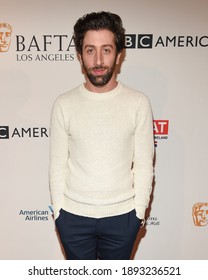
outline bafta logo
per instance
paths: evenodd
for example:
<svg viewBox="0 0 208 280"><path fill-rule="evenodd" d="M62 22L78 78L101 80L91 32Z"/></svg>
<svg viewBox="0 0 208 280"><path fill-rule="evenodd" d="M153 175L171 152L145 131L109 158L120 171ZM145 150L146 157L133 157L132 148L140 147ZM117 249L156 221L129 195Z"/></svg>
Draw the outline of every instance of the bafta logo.
<svg viewBox="0 0 208 280"><path fill-rule="evenodd" d="M194 204L192 209L192 213L194 224L197 226L206 226L208 223L208 203L205 203L199 202L195 204Z"/></svg>
<svg viewBox="0 0 208 280"><path fill-rule="evenodd" d="M11 25L10 25L6 23L0 23L0 52L7 52L9 49L11 41L12 28Z"/></svg>

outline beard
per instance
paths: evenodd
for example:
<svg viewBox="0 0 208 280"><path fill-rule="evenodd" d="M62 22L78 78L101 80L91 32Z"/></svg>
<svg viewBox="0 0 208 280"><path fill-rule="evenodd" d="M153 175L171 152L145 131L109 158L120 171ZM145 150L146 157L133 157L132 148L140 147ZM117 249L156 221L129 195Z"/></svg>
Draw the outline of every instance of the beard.
<svg viewBox="0 0 208 280"><path fill-rule="evenodd" d="M85 71L87 77L92 84L96 87L102 87L108 84L108 83L111 79L115 71L116 66L116 62L117 56L114 61L112 66L111 67L105 66L97 66L89 68L87 68L83 61L83 67ZM106 73L102 75L95 75L94 76L93 71L96 70L106 71Z"/></svg>

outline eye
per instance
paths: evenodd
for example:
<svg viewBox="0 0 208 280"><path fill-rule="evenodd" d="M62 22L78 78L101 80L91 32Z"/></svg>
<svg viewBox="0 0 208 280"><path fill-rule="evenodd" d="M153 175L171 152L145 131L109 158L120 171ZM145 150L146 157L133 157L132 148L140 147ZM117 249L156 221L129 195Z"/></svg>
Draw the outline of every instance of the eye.
<svg viewBox="0 0 208 280"><path fill-rule="evenodd" d="M109 54L111 52L110 48L104 48L103 52L105 53L103 54Z"/></svg>
<svg viewBox="0 0 208 280"><path fill-rule="evenodd" d="M89 48L87 49L86 50L87 54L93 54L94 53L94 49L93 48Z"/></svg>

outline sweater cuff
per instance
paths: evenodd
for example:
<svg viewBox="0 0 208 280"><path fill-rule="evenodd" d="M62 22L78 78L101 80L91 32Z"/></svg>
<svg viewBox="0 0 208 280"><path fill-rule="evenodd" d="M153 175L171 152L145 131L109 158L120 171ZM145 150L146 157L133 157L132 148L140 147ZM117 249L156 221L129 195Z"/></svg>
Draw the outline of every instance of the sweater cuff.
<svg viewBox="0 0 208 280"><path fill-rule="evenodd" d="M140 218L140 228L144 227L145 223L146 223L145 216L145 211L142 212L141 210L139 211L138 209L138 212L136 208L135 211L136 209L136 215L139 220Z"/></svg>
<svg viewBox="0 0 208 280"><path fill-rule="evenodd" d="M60 209L63 207L60 205L53 205L54 211L54 220L55 220L59 217L60 211Z"/></svg>
<svg viewBox="0 0 208 280"><path fill-rule="evenodd" d="M139 219L144 220L145 218L145 211L146 209L145 208L143 209L139 207L136 207L135 212L136 210L136 215Z"/></svg>
<svg viewBox="0 0 208 280"><path fill-rule="evenodd" d="M59 217L60 211L61 208L60 208L55 211L54 212L54 218L55 220Z"/></svg>
<svg viewBox="0 0 208 280"><path fill-rule="evenodd" d="M145 216L145 210L147 209L142 209L138 207L138 208L135 209L137 218L139 218L141 220L140 224L140 228L144 227L145 223L146 223Z"/></svg>

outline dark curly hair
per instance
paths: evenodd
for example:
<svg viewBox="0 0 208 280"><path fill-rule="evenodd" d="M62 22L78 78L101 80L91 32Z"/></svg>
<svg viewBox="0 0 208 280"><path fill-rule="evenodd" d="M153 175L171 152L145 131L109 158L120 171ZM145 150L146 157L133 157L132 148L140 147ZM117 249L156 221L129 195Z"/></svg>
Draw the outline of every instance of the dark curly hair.
<svg viewBox="0 0 208 280"><path fill-rule="evenodd" d="M83 17L79 18L74 26L74 40L76 49L79 54L82 54L82 50L83 40L85 35L87 31L92 30L99 30L106 29L114 33L117 53L121 53L125 46L125 29L123 28L123 24L121 18L116 14L108 12L100 11L102 12L95 12L88 14L84 15Z"/></svg>

